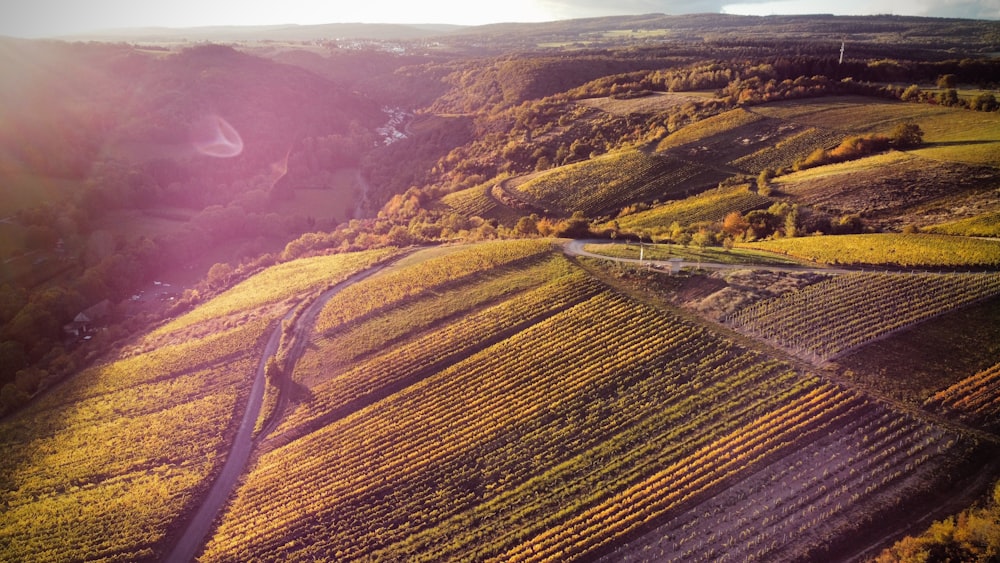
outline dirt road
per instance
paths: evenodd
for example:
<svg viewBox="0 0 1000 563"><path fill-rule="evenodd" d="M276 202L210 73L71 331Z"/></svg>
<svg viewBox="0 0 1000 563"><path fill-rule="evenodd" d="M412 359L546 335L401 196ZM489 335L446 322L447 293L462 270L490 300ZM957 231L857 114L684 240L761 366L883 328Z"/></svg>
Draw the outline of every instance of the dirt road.
<svg viewBox="0 0 1000 563"><path fill-rule="evenodd" d="M564 245L564 251L571 256L582 256L603 259L623 263L651 265L658 268L667 268L678 263L680 268L691 267L709 270L758 270L780 272L831 274L844 274L858 271L848 269L829 267L764 264L748 263L734 264L700 261L686 261L672 262L661 260L642 260L609 256L590 252L584 249L585 244L615 244L605 240L596 239L592 240L572 240Z"/></svg>

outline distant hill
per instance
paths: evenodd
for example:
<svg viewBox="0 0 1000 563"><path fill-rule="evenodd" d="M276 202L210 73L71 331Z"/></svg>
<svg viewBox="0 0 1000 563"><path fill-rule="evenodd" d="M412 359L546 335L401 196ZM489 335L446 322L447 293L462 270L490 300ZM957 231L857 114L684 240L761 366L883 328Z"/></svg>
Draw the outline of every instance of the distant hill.
<svg viewBox="0 0 1000 563"><path fill-rule="evenodd" d="M216 42L251 41L306 41L344 39L410 40L442 35L461 30L464 26L444 24L411 24L329 23L331 24L303 25L291 24L256 26L213 26L186 28L166 28L158 27L113 29L59 37L58 39L72 41L123 41L143 43L162 43L211 41Z"/></svg>

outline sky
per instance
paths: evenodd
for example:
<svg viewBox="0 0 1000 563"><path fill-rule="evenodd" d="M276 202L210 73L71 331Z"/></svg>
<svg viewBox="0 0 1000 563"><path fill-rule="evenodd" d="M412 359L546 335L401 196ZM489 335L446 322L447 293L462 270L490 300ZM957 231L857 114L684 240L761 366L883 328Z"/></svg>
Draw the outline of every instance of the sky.
<svg viewBox="0 0 1000 563"><path fill-rule="evenodd" d="M0 35L20 37L47 37L133 27L191 27L225 25L311 24L334 23L440 23L470 25L503 22L532 22L613 15L656 13L677 14L713 12L759 15L808 13L832 13L840 15L885 14L1000 19L1000 0L810 0L504 0L500 2L478 2L467 0L103 0L0 0Z"/></svg>

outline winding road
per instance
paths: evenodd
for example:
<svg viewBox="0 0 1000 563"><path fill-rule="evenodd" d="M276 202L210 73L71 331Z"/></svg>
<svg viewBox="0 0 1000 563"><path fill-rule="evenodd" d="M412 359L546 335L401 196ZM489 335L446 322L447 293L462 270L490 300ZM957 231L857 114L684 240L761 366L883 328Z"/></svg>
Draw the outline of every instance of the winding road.
<svg viewBox="0 0 1000 563"><path fill-rule="evenodd" d="M276 325L268 339L256 370L246 408L224 465L202 502L165 559L169 563L186 563L193 560L202 548L218 514L225 504L245 470L254 446L275 427L278 416L274 417L255 440L253 432L262 407L266 381L265 367L269 359L278 354L284 325L294 319L292 331L298 336L293 341L285 371L290 372L305 349L305 338L311 331L319 312L330 299L345 288L361 281L382 270L390 261L358 273L324 291L296 317L297 308L292 308ZM276 412L280 412L287 400L287 394L283 388Z"/></svg>

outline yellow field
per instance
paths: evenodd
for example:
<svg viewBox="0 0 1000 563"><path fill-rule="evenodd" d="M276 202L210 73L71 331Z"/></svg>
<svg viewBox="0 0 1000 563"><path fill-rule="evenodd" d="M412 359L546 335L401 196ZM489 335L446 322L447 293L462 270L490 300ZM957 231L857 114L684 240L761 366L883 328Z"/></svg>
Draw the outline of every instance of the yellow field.
<svg viewBox="0 0 1000 563"><path fill-rule="evenodd" d="M202 339L90 368L0 424L0 475L4 475L0 487L4 508L0 524L0 561L27 561L137 560L155 558L172 524L201 497L224 458L227 436L249 388L266 322L258 322Z"/></svg>
<svg viewBox="0 0 1000 563"><path fill-rule="evenodd" d="M661 151L693 142L746 125L760 120L761 116L741 108L737 108L694 123L678 130L659 143L657 150Z"/></svg>
<svg viewBox="0 0 1000 563"><path fill-rule="evenodd" d="M959 267L1000 266L1000 241L977 239L941 235L866 234L858 235L820 236L782 239L739 244L740 247L770 251L813 261L831 264L860 265L893 265L907 267Z"/></svg>
<svg viewBox="0 0 1000 563"><path fill-rule="evenodd" d="M300 295L305 292L338 283L354 273L372 266L387 259L397 252L394 248L355 253L321 256L297 260L277 265L235 286L204 305L176 319L153 332L150 338L173 332L196 323L237 313L246 313L254 309Z"/></svg>

